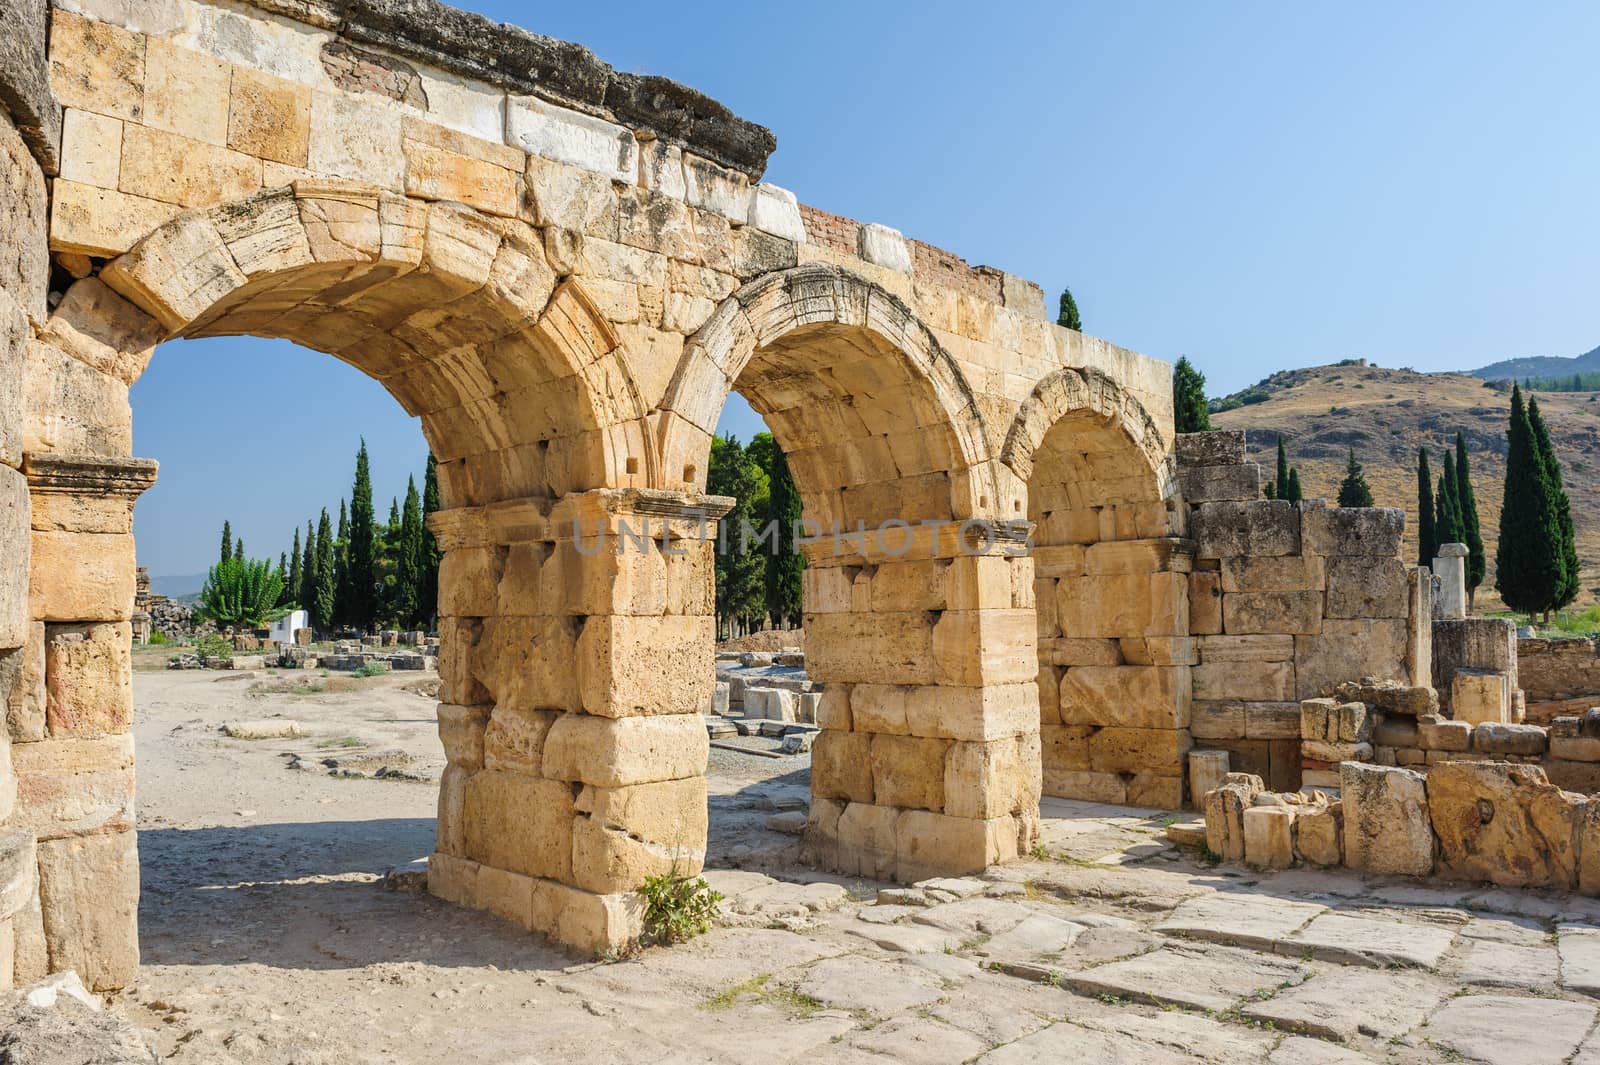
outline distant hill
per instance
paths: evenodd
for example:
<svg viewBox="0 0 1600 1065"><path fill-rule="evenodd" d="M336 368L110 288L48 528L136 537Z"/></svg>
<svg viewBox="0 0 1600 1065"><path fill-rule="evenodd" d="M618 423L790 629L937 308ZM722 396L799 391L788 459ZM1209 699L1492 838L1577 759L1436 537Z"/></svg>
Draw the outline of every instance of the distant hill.
<svg viewBox="0 0 1600 1065"><path fill-rule="evenodd" d="M1237 407L1211 414L1214 427L1246 429L1251 459L1264 464L1267 479L1272 478L1278 434L1282 433L1291 462L1299 467L1305 495L1335 497L1350 447L1363 464L1377 504L1407 509L1407 561L1415 561L1416 458L1419 447L1428 446L1435 478L1441 470L1443 447L1452 446L1457 430L1465 433L1491 569L1478 598L1479 609L1500 605L1493 591L1493 562L1503 491L1509 394L1475 377L1462 374L1423 374L1350 363L1280 372L1218 404ZM1584 566L1584 602L1600 596L1600 440L1600 393L1541 393L1537 395L1563 464ZM1571 373L1575 360L1561 360Z"/></svg>
<svg viewBox="0 0 1600 1065"><path fill-rule="evenodd" d="M1576 372L1591 372L1600 371L1600 346L1586 353L1573 357L1560 357L1538 356L1505 360L1469 372L1470 376L1488 380L1499 380L1512 379L1519 381L1532 378L1568 376Z"/></svg>
<svg viewBox="0 0 1600 1065"><path fill-rule="evenodd" d="M199 593L207 577L206 573L190 575L151 576L150 581L152 593L178 599L195 596Z"/></svg>

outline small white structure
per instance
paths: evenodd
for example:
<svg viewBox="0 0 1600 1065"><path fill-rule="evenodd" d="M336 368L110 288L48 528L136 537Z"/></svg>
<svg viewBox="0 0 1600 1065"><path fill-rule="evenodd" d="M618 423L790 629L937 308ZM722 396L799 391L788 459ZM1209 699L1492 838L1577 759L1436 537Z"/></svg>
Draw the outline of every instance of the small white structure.
<svg viewBox="0 0 1600 1065"><path fill-rule="evenodd" d="M1440 546L1432 567L1434 575L1440 578L1440 609L1435 615L1450 620L1467 618L1467 605L1465 581L1468 546L1457 543L1448 543Z"/></svg>
<svg viewBox="0 0 1600 1065"><path fill-rule="evenodd" d="M294 634L297 629L310 627L309 616L307 610L293 610L271 625L269 638L283 644L292 644L294 640Z"/></svg>

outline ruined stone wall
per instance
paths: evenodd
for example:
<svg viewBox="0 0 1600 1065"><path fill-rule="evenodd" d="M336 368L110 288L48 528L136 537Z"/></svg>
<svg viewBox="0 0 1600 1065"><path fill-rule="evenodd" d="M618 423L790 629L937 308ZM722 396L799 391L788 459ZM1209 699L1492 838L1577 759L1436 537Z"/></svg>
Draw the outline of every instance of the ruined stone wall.
<svg viewBox="0 0 1600 1065"><path fill-rule="evenodd" d="M1547 723L1560 716L1582 713L1593 706L1600 705L1600 651L1592 638L1568 638L1564 639L1521 639L1517 641L1516 667L1518 682L1526 697L1526 711L1529 721Z"/></svg>

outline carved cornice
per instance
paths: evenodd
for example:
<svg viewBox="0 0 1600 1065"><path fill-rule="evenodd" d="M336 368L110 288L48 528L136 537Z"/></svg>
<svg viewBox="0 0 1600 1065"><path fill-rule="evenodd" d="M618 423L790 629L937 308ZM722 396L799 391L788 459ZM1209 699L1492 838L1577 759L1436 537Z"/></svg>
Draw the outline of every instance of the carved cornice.
<svg viewBox="0 0 1600 1065"><path fill-rule="evenodd" d="M53 453L29 453L24 456L23 471L32 493L51 493L101 497L112 496L135 500L156 481L160 463L151 459Z"/></svg>

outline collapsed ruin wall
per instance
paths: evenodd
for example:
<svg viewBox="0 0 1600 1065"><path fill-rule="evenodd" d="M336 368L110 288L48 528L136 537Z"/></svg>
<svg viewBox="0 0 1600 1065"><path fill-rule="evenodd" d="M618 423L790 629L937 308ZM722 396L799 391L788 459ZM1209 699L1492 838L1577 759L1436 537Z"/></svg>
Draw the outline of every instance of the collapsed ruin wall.
<svg viewBox="0 0 1600 1065"><path fill-rule="evenodd" d="M1547 723L1558 717L1581 713L1600 704L1600 650L1595 639L1579 637L1555 639L1525 638L1517 641L1518 682L1526 697L1526 712L1528 720L1538 723Z"/></svg>

